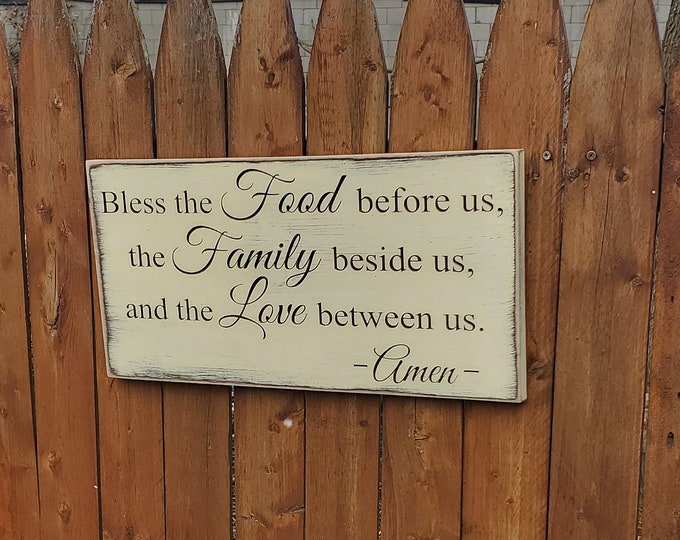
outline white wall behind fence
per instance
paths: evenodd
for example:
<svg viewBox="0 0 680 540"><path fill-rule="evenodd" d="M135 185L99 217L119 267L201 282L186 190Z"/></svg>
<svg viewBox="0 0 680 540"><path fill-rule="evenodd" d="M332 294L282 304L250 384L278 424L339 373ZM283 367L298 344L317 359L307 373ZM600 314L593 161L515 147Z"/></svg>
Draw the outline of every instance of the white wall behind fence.
<svg viewBox="0 0 680 540"><path fill-rule="evenodd" d="M407 0L374 0L388 67L392 68L402 22L407 4ZM307 67L315 28L322 0L291 0L305 71ZM491 28L497 9L496 5L465 4L477 61L481 61L484 57ZM572 60L576 59L590 0L561 0ZM146 40L151 65L155 65L157 51L165 8L164 4L139 4L138 14ZM234 40L241 2L222 2L213 5L228 62ZM92 2L67 1L76 32L81 53L84 49L91 18ZM12 52L16 55L20 31L25 13L25 7L0 6L0 17L5 23ZM656 11L660 34L663 35L669 12L671 0L653 0Z"/></svg>

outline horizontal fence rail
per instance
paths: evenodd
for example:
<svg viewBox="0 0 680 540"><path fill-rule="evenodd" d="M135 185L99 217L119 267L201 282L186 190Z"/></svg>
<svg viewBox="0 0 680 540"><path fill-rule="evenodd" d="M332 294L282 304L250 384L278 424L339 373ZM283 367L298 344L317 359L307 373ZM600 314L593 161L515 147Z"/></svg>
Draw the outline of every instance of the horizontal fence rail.
<svg viewBox="0 0 680 540"><path fill-rule="evenodd" d="M227 68L211 0L170 0L165 13L156 69L152 74L132 0L96 1L82 73L64 0L30 0L17 67L13 65L0 27L0 528L0 539L219 539L567 539L680 538L680 399L678 323L678 120L677 8L669 21L667 94L652 1L603 0L592 5L573 78L559 0L502 0L479 81L462 0L412 0L408 4L392 74L387 72L373 0L325 0L321 6L306 81L289 0L244 0L235 44ZM85 188L84 159L142 158L263 157L476 149L525 148L526 224L526 304L528 399L521 405L120 380L107 377Z"/></svg>

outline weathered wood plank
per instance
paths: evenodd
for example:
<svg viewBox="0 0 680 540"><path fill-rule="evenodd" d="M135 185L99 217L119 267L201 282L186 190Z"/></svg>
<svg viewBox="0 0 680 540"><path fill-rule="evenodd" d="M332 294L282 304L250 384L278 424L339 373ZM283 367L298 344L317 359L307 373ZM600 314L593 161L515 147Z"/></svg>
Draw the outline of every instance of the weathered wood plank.
<svg viewBox="0 0 680 540"><path fill-rule="evenodd" d="M308 75L308 154L313 155L385 152L386 147L387 76L374 7L371 0L326 0L322 5L314 40ZM378 531L378 480L380 401L377 396L332 394L307 392L306 397L306 513L305 538L329 539L340 538L375 538Z"/></svg>
<svg viewBox="0 0 680 540"><path fill-rule="evenodd" d="M28 280L33 359L40 507L40 538L97 538L99 534L97 456L95 420L92 318L91 294L79 64L66 7L62 0L33 0L30 5L19 60L19 117L24 208L28 262Z"/></svg>
<svg viewBox="0 0 680 540"><path fill-rule="evenodd" d="M385 538L429 538L460 539L461 517L462 445L462 407L460 403L446 400L384 398L383 406L382 511L381 530Z"/></svg>
<svg viewBox="0 0 680 540"><path fill-rule="evenodd" d="M157 157L223 157L226 153L226 68L220 39L212 5L209 0L169 0L167 7L160 39L155 80Z"/></svg>
<svg viewBox="0 0 680 540"><path fill-rule="evenodd" d="M226 69L214 14L209 0L171 0L167 6L158 53L155 88L157 157L220 157L226 155ZM230 390L226 387L193 386L181 384L163 384L163 397L165 462L166 535L171 538L230 538Z"/></svg>
<svg viewBox="0 0 680 540"><path fill-rule="evenodd" d="M474 142L476 75L472 46L463 5L460 1L423 0L408 3L396 56L392 82L392 100L389 151L396 152L472 149ZM381 532L385 538L430 538L453 539L460 537L462 466L462 407L460 402L423 399L387 398L383 400L382 511Z"/></svg>
<svg viewBox="0 0 680 540"><path fill-rule="evenodd" d="M650 293L662 133L664 90L658 34L652 4L648 1L605 0L592 4L571 88L564 202L564 216L556 358L550 494L549 531L550 538L630 538L636 533L641 435L646 373Z"/></svg>
<svg viewBox="0 0 680 540"><path fill-rule="evenodd" d="M384 152L386 145L386 70L374 8L371 0L326 0L322 6L315 35L308 73L308 155L323 155Z"/></svg>
<svg viewBox="0 0 680 540"><path fill-rule="evenodd" d="M102 534L104 539L133 537L162 538L165 534L163 479L163 426L161 388L158 384L107 378L97 281L93 263L94 309L99 423L100 483ZM88 159L154 158L153 131L152 75L143 47L141 32L130 0L99 0L95 5L83 71L83 95L86 154Z"/></svg>
<svg viewBox="0 0 680 540"><path fill-rule="evenodd" d="M516 406L487 403L467 403L465 411L463 522L463 537L467 539L509 538L542 539L546 538L554 359L556 334L561 222L561 201L566 93L565 86L569 79L570 63L560 6L558 0L506 0L499 8L489 44L490 55L485 64L481 82L478 133L478 148L524 148L526 169L526 304L528 401Z"/></svg>
<svg viewBox="0 0 680 540"><path fill-rule="evenodd" d="M230 157L253 157L303 155L304 79L289 0L245 0L242 7L239 28L231 59L228 82L228 143ZM304 537L304 392L237 388L234 395L236 537L246 539L300 539Z"/></svg>
<svg viewBox="0 0 680 540"><path fill-rule="evenodd" d="M680 319L680 275L677 261L680 254L680 239L677 234L680 229L680 138L680 69L678 41L680 18L679 4L675 0L664 41L666 56L663 63L668 67L665 115L664 152L662 170L654 294L654 308L651 343L651 353L646 443L646 458L643 480L642 518L641 539L680 538L680 474L680 419L680 336L676 330Z"/></svg>
<svg viewBox="0 0 680 540"><path fill-rule="evenodd" d="M238 538L249 539L295 539L304 537L304 394L300 392L238 388L235 392L234 414L235 418L235 475L236 507L236 527Z"/></svg>
<svg viewBox="0 0 680 540"><path fill-rule="evenodd" d="M474 112L476 104L476 75L473 50L463 4L458 0L419 0L408 5L397 50L393 72L389 150L393 152L407 152L472 149L474 141Z"/></svg>
<svg viewBox="0 0 680 540"><path fill-rule="evenodd" d="M245 157L293 156L302 154L304 138L304 77L289 0L245 0L242 7L238 33L230 61L229 80L228 139L230 156Z"/></svg>
<svg viewBox="0 0 680 540"><path fill-rule="evenodd" d="M23 268L22 234L18 178L14 93L9 55L6 46L4 26L0 23L0 200L4 202L0 216L0 317L0 525L0 539L38 538L38 493L32 405L25 296L25 284Z"/></svg>
<svg viewBox="0 0 680 540"><path fill-rule="evenodd" d="M372 538L377 535L378 497L378 479L380 402L377 396L307 392L306 397L306 487L305 522L306 538L332 539L344 536L351 539Z"/></svg>

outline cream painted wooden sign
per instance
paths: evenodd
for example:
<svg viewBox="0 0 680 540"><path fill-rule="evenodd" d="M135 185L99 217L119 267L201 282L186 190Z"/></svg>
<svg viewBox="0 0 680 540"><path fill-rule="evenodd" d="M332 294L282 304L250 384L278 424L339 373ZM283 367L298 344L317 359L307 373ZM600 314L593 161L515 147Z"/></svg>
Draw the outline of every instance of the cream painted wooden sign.
<svg viewBox="0 0 680 540"><path fill-rule="evenodd" d="M521 151L480 152L290 159L139 161L88 161L88 176L109 375L114 377L359 392L391 393L516 402L526 399L523 261L523 155Z"/></svg>

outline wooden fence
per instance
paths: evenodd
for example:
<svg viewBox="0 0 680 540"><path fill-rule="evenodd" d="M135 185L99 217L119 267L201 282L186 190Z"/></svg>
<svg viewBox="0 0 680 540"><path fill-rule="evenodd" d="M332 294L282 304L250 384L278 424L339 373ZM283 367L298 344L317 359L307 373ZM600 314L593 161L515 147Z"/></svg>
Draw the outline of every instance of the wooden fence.
<svg viewBox="0 0 680 540"><path fill-rule="evenodd" d="M30 0L15 85L0 25L0 539L420 539L680 539L680 311L680 65L672 53L666 94L652 1L598 0L591 8L573 81L558 0L504 0L498 11L481 80L477 119L476 70L461 0L410 0L402 32L390 91L372 0L325 0L319 17L306 86L288 0L244 0L239 35L227 70L210 0L168 0L155 76L151 74L131 0L97 0L82 75L63 0ZM89 244L84 175L84 159L308 155L469 149L478 148L526 148L528 401L521 405L122 381L107 378Z"/></svg>

